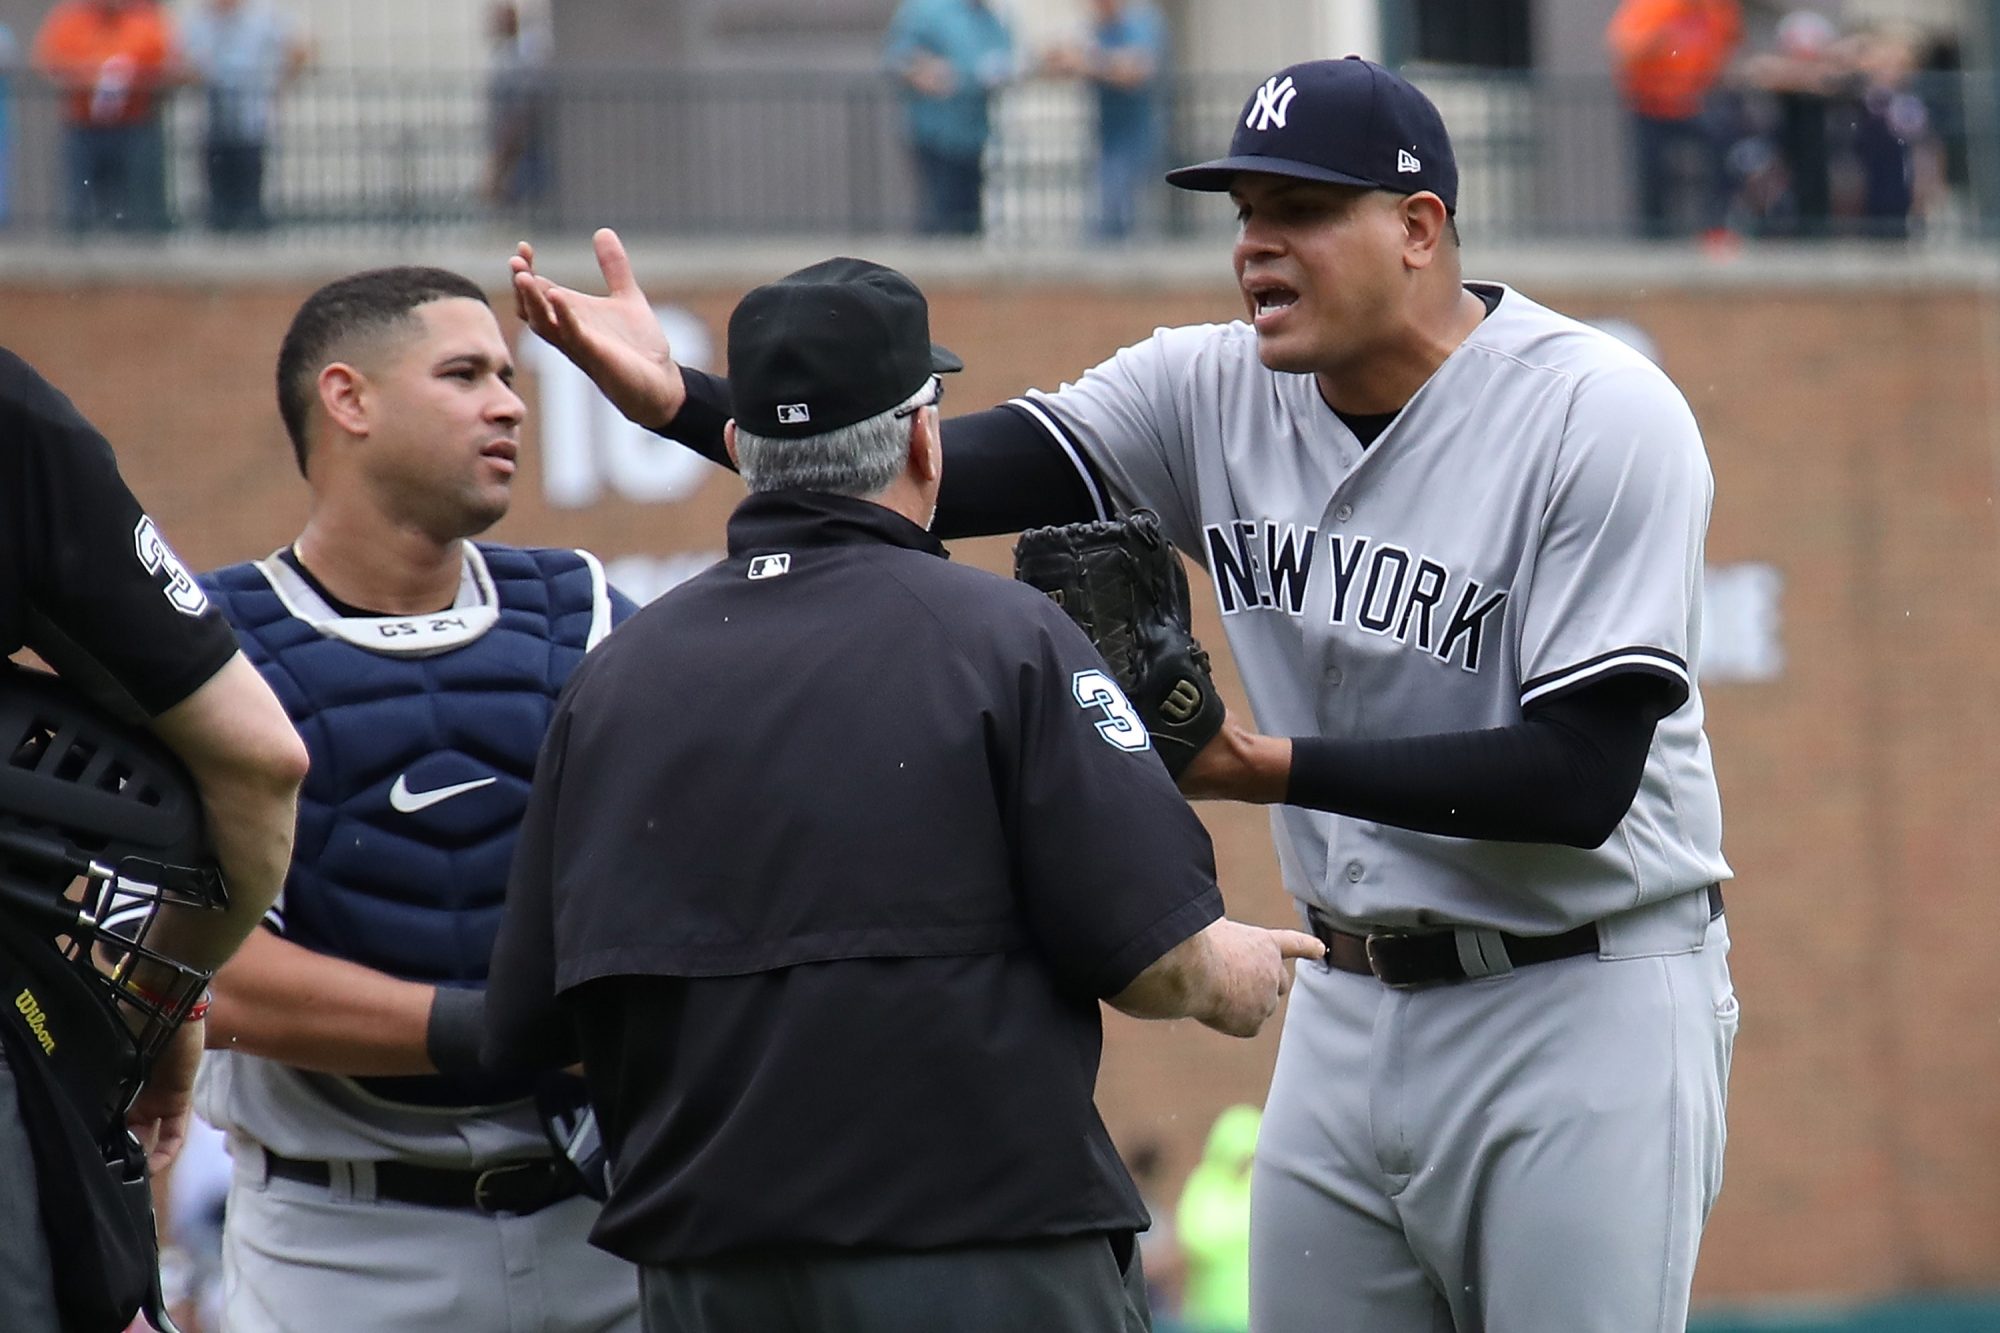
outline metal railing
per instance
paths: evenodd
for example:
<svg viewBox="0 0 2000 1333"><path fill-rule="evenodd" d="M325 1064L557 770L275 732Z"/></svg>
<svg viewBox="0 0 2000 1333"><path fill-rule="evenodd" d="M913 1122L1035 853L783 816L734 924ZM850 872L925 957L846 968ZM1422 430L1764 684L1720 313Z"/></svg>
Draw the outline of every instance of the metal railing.
<svg viewBox="0 0 2000 1333"><path fill-rule="evenodd" d="M881 76L802 71L782 76L711 72L552 73L533 91L505 102L474 72L314 71L282 95L266 160L263 199L271 236L309 245L324 237L384 237L518 221L572 229L610 223L638 232L707 236L898 235L914 229L916 181L904 140L899 93ZM1462 177L1460 222L1467 235L1496 242L1635 236L1630 121L1607 80L1561 81L1515 73L1416 69L1453 131ZM1075 84L1030 80L998 96L986 168L985 235L1002 243L1070 245L1087 236L1096 196L1093 99ZM1912 150L1925 189L1913 232L1920 238L1957 242L1989 237L1998 222L1994 83L1983 76L1936 76L1906 90L1925 125ZM7 77L0 153L0 227L18 238L75 235L59 96L43 81L18 69ZM1744 92L1717 98L1717 145L1728 154L1730 224L1751 235L1800 230L1786 217L1782 141L1773 100ZM164 107L159 227L197 232L209 224L201 94L182 90ZM1225 146L1250 78L1181 78L1162 94L1162 165L1215 155ZM1823 230L1839 236L1896 231L1859 214L1865 147L1857 131L1859 99L1834 99L1824 107L1834 212ZM1140 237L1226 236L1233 225L1227 203L1150 186L1141 193ZM498 117L522 115L541 164L538 188L497 200L488 188ZM121 235L149 224L126 216L97 229ZM1685 161L1686 195L1699 193L1699 163Z"/></svg>

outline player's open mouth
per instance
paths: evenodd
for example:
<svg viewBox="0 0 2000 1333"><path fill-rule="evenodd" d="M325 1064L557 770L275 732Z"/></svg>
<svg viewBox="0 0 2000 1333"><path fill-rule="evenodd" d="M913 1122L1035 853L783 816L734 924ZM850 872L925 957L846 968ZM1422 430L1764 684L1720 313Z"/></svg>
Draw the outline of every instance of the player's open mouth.
<svg viewBox="0 0 2000 1333"><path fill-rule="evenodd" d="M1253 289L1246 289L1246 294L1251 306L1254 325L1261 330L1298 302L1298 293L1291 288L1275 285L1260 285Z"/></svg>

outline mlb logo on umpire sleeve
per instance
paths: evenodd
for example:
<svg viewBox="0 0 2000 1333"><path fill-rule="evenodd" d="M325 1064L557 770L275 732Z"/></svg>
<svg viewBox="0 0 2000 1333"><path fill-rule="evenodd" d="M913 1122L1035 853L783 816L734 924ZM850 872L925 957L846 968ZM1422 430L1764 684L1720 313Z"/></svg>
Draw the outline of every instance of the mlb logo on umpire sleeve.
<svg viewBox="0 0 2000 1333"><path fill-rule="evenodd" d="M785 575L789 570L791 558L789 552L755 556L748 566L748 578L753 581L775 578Z"/></svg>
<svg viewBox="0 0 2000 1333"><path fill-rule="evenodd" d="M810 422L810 413L808 404L799 403L795 404L777 404L776 415L779 423L785 425L805 424Z"/></svg>

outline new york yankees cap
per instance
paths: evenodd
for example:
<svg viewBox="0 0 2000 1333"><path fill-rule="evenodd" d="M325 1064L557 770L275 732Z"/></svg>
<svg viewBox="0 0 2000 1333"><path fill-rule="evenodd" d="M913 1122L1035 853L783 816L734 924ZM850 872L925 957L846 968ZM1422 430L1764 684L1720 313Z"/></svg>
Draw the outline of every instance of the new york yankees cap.
<svg viewBox="0 0 2000 1333"><path fill-rule="evenodd" d="M1455 212L1458 174L1448 134L1436 106L1417 88L1390 70L1357 56L1293 64L1266 79L1244 106L1225 157L1170 171L1165 178L1173 185L1194 191L1227 192L1238 173L1255 172L1388 190L1406 194L1429 191L1438 195L1450 212Z"/></svg>
<svg viewBox="0 0 2000 1333"><path fill-rule="evenodd" d="M865 260L842 257L814 264L746 293L730 316L727 337L728 369L735 417L741 429L767 438L800 438L839 429L895 408L923 387L933 373L962 370L962 359L930 340L927 300L913 282L896 270Z"/></svg>

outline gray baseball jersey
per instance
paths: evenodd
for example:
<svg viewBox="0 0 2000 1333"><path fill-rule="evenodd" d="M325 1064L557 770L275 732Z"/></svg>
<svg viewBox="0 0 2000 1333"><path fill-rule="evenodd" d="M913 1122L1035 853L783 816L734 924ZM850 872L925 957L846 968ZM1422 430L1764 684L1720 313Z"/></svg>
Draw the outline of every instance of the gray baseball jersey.
<svg viewBox="0 0 2000 1333"><path fill-rule="evenodd" d="M1693 669L1699 653L1703 548L1713 483L1697 428L1683 397L1659 369L1619 341L1500 286L1498 305L1366 450L1321 398L1312 375L1271 372L1258 361L1255 332L1242 323L1161 330L1058 390L1017 401L1084 452L1110 489L1111 508L1155 508L1176 545L1207 565L1259 730L1276 735L1375 738L1497 727L1518 721L1524 707L1615 672L1642 671L1667 679L1686 700L1657 726L1637 799L1611 838L1597 849L1452 839L1286 806L1273 815L1288 890L1353 927L1471 926L1545 934L1684 895L1725 877L1719 805ZM1680 914L1691 944L1706 923L1706 910Z"/></svg>

